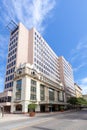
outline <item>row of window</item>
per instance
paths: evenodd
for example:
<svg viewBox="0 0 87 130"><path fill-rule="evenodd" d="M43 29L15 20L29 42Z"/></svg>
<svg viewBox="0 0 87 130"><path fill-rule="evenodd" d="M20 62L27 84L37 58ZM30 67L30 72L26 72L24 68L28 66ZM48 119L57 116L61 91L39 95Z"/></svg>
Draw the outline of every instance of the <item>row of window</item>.
<svg viewBox="0 0 87 130"><path fill-rule="evenodd" d="M14 74L11 75L5 78L7 79L5 80L6 82L12 80L14 78Z"/></svg>
<svg viewBox="0 0 87 130"><path fill-rule="evenodd" d="M14 39L10 42L9 46L12 46L17 40L18 42L18 37L14 37L16 38Z"/></svg>
<svg viewBox="0 0 87 130"><path fill-rule="evenodd" d="M36 100L36 95L37 83L36 85L37 82L33 80L31 80L31 94L30 99L32 100ZM40 99L41 101L45 100L45 86L41 84L40 85ZM49 99L50 101L54 101L55 100L54 93L54 89L51 89L50 87L49 92ZM64 97L63 92L58 91L57 94L57 100L60 101L64 101ZM34 86L32 84L33 82Z"/></svg>
<svg viewBox="0 0 87 130"><path fill-rule="evenodd" d="M11 34L10 41L14 39L14 38L18 36L18 32L14 33L12 36Z"/></svg>
<svg viewBox="0 0 87 130"><path fill-rule="evenodd" d="M9 47L10 50L8 51L10 51L12 52L9 52L8 57L9 57L16 52L16 49L13 48L18 47L17 46L17 43L15 43L10 49ZM15 49L12 51L11 50L13 49Z"/></svg>
<svg viewBox="0 0 87 130"><path fill-rule="evenodd" d="M16 54L14 55L8 59L8 63L15 59L16 58Z"/></svg>
<svg viewBox="0 0 87 130"><path fill-rule="evenodd" d="M30 88L31 92L30 99L33 100L37 100L36 89L37 91L37 82L35 80L31 80L31 90ZM17 100L21 100L21 90L22 80L18 80L16 86L16 98ZM42 84L40 84L40 100L43 101L45 100L45 86ZM53 88L52 90L51 88L47 91L49 91L48 99L51 101L54 101L55 99L55 95L54 97L55 93L54 95L55 92ZM64 101L64 97L63 92L58 91L57 94L57 100L60 101Z"/></svg>
<svg viewBox="0 0 87 130"><path fill-rule="evenodd" d="M53 58L51 59L57 60L57 56L55 56L55 55L51 49L50 50L50 46L49 48L46 44L39 42L40 43L36 42L35 43L35 49L37 49L38 53L40 50L41 54L46 54L44 55L48 57L49 58Z"/></svg>
<svg viewBox="0 0 87 130"><path fill-rule="evenodd" d="M15 65L16 63L15 59L14 61L10 63L7 65L7 69Z"/></svg>
<svg viewBox="0 0 87 130"><path fill-rule="evenodd" d="M5 97L1 97L0 99L0 103L9 102L11 102L11 97L9 96Z"/></svg>
<svg viewBox="0 0 87 130"><path fill-rule="evenodd" d="M13 87L13 82L10 82L5 84L5 89L8 88Z"/></svg>
<svg viewBox="0 0 87 130"><path fill-rule="evenodd" d="M37 49L35 46L35 56L39 58L37 59L41 59L42 58L46 60L47 61L48 59L51 65L53 63L54 66L56 66L58 62L58 59L53 58L51 53L51 55L48 55L46 51L47 50L43 51L42 49Z"/></svg>
<svg viewBox="0 0 87 130"><path fill-rule="evenodd" d="M7 69L6 75L8 75L14 72L15 68L14 66L13 68L12 68L8 70Z"/></svg>
<svg viewBox="0 0 87 130"><path fill-rule="evenodd" d="M8 55L10 56L16 52L17 50L17 48L13 49L12 51L10 51Z"/></svg>

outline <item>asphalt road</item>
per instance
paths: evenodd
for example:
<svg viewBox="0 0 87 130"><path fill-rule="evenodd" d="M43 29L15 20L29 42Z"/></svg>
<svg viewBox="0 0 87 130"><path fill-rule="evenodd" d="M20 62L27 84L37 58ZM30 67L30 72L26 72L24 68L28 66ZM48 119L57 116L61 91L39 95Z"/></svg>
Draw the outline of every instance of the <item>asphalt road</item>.
<svg viewBox="0 0 87 130"><path fill-rule="evenodd" d="M48 114L50 115L46 114L48 115L45 114L44 116L44 114L40 116L37 116L33 118L29 118L29 121L28 119L15 121L7 122L0 123L0 130L87 130L87 110L81 110L83 111L71 112L59 114L58 113L54 114Z"/></svg>

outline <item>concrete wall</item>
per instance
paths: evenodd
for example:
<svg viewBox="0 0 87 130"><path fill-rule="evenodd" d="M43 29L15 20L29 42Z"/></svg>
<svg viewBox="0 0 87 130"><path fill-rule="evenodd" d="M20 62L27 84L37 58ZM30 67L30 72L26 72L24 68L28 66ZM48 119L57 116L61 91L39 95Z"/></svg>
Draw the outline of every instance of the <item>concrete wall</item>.
<svg viewBox="0 0 87 130"><path fill-rule="evenodd" d="M16 63L16 67L19 67L19 65L24 63L28 62L28 37L29 39L28 32L28 31L20 22L19 27L19 34L18 41L17 54Z"/></svg>

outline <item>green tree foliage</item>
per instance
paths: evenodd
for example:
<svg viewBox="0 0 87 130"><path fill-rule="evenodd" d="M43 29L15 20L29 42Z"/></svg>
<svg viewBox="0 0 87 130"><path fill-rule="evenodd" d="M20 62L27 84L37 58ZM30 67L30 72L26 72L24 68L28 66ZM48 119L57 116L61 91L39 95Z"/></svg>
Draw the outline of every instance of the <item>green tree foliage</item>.
<svg viewBox="0 0 87 130"><path fill-rule="evenodd" d="M79 106L80 105L87 105L87 102L84 98L80 97L78 98L77 98Z"/></svg>
<svg viewBox="0 0 87 130"><path fill-rule="evenodd" d="M87 102L84 98L80 97L78 98L74 97L70 97L68 101L66 101L72 105L87 105Z"/></svg>
<svg viewBox="0 0 87 130"><path fill-rule="evenodd" d="M67 102L73 105L77 105L77 103L78 101L76 97L70 97Z"/></svg>
<svg viewBox="0 0 87 130"><path fill-rule="evenodd" d="M37 104L36 104L33 102L29 104L28 107L30 111L35 111L35 109L37 106Z"/></svg>

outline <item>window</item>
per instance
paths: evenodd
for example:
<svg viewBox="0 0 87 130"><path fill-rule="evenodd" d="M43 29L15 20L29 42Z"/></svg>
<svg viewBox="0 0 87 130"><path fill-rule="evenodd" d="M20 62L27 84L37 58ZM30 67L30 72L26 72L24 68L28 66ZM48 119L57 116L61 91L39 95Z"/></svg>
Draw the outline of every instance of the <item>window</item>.
<svg viewBox="0 0 87 130"><path fill-rule="evenodd" d="M40 85L40 99L41 101L45 100L45 86L41 84Z"/></svg>
<svg viewBox="0 0 87 130"><path fill-rule="evenodd" d="M22 80L18 80L16 84L16 100L21 100L21 92Z"/></svg>
<svg viewBox="0 0 87 130"><path fill-rule="evenodd" d="M31 81L31 92L30 99L32 100L36 100L36 81L32 80Z"/></svg>
<svg viewBox="0 0 87 130"><path fill-rule="evenodd" d="M61 91L59 91L58 94L58 101L59 101L63 102L64 100L64 93Z"/></svg>
<svg viewBox="0 0 87 130"><path fill-rule="evenodd" d="M54 101L54 90L53 89L49 89L49 101Z"/></svg>
<svg viewBox="0 0 87 130"><path fill-rule="evenodd" d="M32 80L31 81L31 85L36 85L36 81Z"/></svg>

